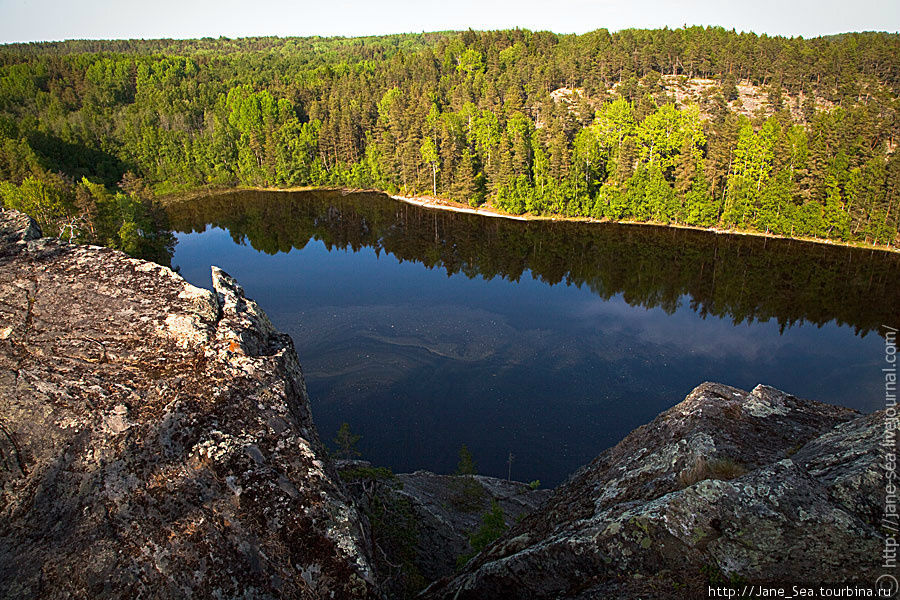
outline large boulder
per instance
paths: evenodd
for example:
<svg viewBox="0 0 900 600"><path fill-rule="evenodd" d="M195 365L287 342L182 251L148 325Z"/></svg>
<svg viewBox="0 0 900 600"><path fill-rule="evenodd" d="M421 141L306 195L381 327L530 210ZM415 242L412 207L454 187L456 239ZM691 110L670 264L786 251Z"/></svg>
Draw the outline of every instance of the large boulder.
<svg viewBox="0 0 900 600"><path fill-rule="evenodd" d="M639 429L575 474L545 505L476 557L461 574L435 582L423 595L427 598L661 598L706 597L708 585L732 582L778 583L872 583L876 579L883 538L872 519L880 502L877 469L877 431L884 428L884 413L862 416L848 409L799 399L762 385L749 392L708 382L696 388L685 400Z"/></svg>
<svg viewBox="0 0 900 600"><path fill-rule="evenodd" d="M33 220L7 210L0 217L0 598L192 597L247 598L377 598L364 519L356 512L327 457L312 422L303 377L291 340L276 331L261 310L226 273L213 268L214 293L191 286L169 269L104 248L72 245L40 236Z"/></svg>

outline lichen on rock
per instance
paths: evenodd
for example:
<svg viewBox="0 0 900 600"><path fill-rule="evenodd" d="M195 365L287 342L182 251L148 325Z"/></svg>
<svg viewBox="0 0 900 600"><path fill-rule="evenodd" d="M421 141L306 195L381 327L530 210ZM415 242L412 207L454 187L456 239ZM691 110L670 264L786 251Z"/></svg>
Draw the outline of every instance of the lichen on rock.
<svg viewBox="0 0 900 600"><path fill-rule="evenodd" d="M129 258L120 252L41 238L34 222L17 212L0 213L0 432L0 598L111 597L376 598L366 527L329 463L312 421L302 373L290 338L275 331L262 311L225 272L213 269L214 293L190 285L168 268Z"/></svg>

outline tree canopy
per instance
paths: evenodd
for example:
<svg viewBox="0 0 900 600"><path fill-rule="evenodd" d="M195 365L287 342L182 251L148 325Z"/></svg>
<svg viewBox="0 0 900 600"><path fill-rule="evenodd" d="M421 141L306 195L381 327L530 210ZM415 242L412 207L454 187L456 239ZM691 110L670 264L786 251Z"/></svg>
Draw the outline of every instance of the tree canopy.
<svg viewBox="0 0 900 600"><path fill-rule="evenodd" d="M81 239L98 228L77 200L79 186L102 185L115 197L127 172L160 194L207 185L289 186L324 185L434 195L478 205L486 201L506 211L723 227L878 244L896 244L900 222L900 158L895 150L900 136L900 35L883 33L853 33L811 39L759 36L712 26L562 35L524 30L447 32L352 38L246 38L242 39L77 41L0 46L0 179L10 183L3 195L5 205L28 205L39 181L47 202L36 215L60 230L82 217ZM138 224L138 237L153 237Z"/></svg>

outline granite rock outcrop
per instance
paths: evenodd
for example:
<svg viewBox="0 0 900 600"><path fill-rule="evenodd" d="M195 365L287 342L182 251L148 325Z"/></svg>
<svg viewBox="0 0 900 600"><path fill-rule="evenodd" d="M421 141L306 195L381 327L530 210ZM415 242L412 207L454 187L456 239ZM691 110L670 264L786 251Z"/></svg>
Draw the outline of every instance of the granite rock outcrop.
<svg viewBox="0 0 900 600"><path fill-rule="evenodd" d="M213 292L192 286L169 269L106 248L79 246L41 236L35 222L20 213L0 211L0 598L196 597L203 598L377 598L366 523L353 505L325 453L312 421L302 372L290 338L277 332L261 310L225 272L212 268Z"/></svg>
<svg viewBox="0 0 900 600"><path fill-rule="evenodd" d="M709 585L741 582L779 584L872 584L877 580L884 539L876 521L886 496L878 446L885 427L885 411L863 416L845 408L799 399L767 386L758 386L750 392L708 382L694 389L685 400L638 429L582 469L556 490L552 498L471 561L461 573L433 583L422 596L429 599L520 598L706 598Z"/></svg>

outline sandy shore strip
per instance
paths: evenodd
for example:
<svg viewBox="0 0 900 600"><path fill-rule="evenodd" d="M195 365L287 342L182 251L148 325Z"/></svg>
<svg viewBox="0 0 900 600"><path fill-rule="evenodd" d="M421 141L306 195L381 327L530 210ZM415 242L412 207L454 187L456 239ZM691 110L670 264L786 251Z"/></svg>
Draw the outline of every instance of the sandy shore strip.
<svg viewBox="0 0 900 600"><path fill-rule="evenodd" d="M529 219L519 216L500 213L489 209L477 209L447 204L436 201L418 197L411 197L396 195L390 195L391 198L400 201L422 207L444 210L461 213L465 213L521 221L528 221Z"/></svg>

